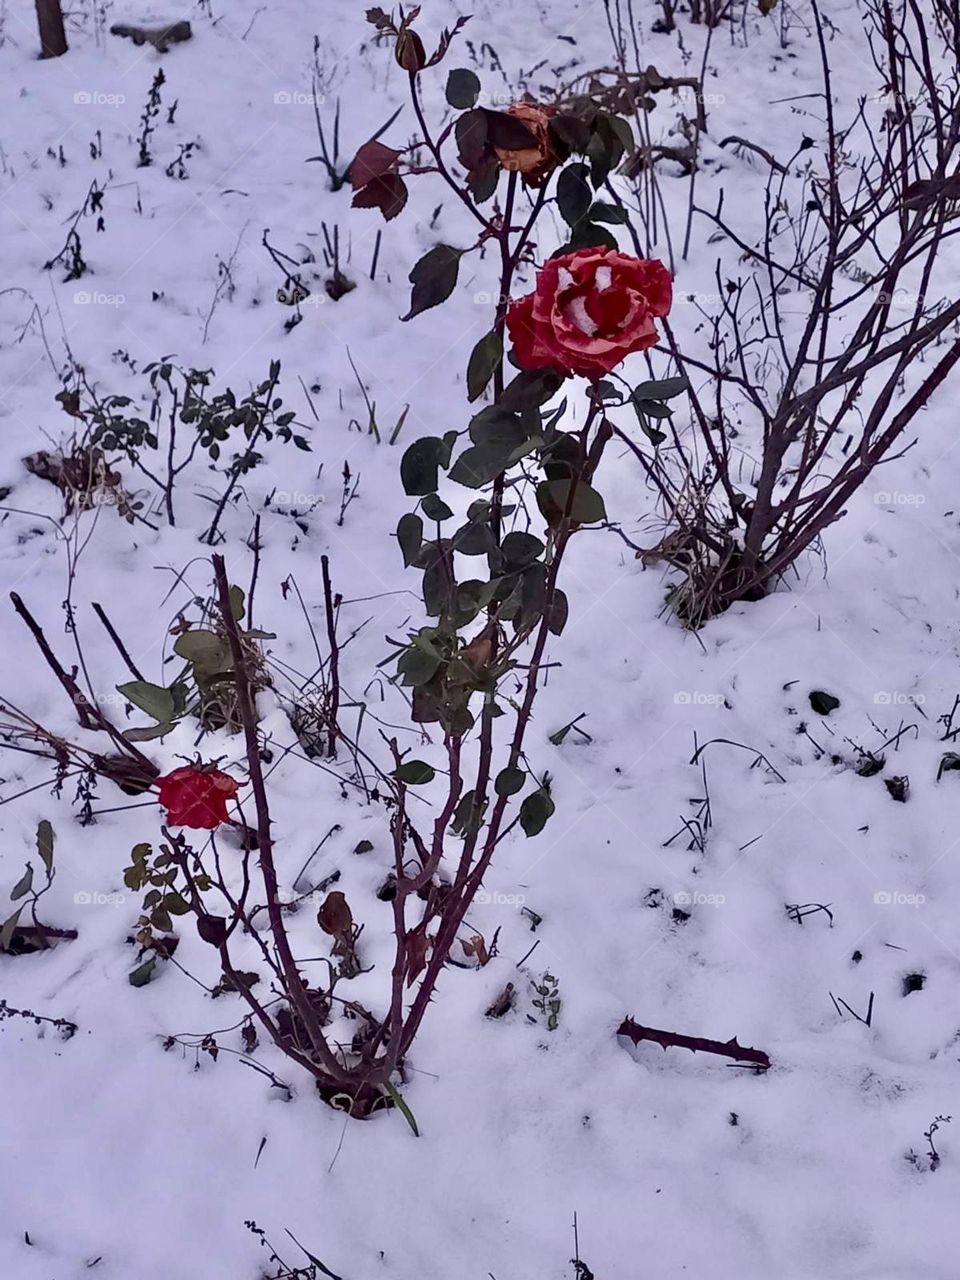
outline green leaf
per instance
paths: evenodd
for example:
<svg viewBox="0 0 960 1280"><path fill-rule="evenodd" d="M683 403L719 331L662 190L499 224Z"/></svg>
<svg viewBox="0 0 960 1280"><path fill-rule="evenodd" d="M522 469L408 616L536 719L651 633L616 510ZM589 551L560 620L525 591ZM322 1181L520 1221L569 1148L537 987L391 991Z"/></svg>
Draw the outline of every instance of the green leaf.
<svg viewBox="0 0 960 1280"><path fill-rule="evenodd" d="M176 727L174 723L166 723L148 727L125 730L122 736L129 742L144 742L161 738L171 731Z"/></svg>
<svg viewBox="0 0 960 1280"><path fill-rule="evenodd" d="M616 225L625 224L628 220L628 215L626 210L620 206L598 200L593 202L589 212L590 219L594 222Z"/></svg>
<svg viewBox="0 0 960 1280"><path fill-rule="evenodd" d="M495 593L499 579L485 582L478 579L471 579L458 585L456 599L457 610L461 613L470 613L474 616L491 601Z"/></svg>
<svg viewBox="0 0 960 1280"><path fill-rule="evenodd" d="M155 954L151 956L128 975L128 980L130 985L138 988L147 985L152 979L157 963Z"/></svg>
<svg viewBox="0 0 960 1280"><path fill-rule="evenodd" d="M809 701L812 708L815 712L823 716L827 716L841 705L839 698L827 692L820 690L815 690L809 693Z"/></svg>
<svg viewBox="0 0 960 1280"><path fill-rule="evenodd" d="M169 891L163 897L163 905L167 912L175 916L180 916L188 913L191 909L189 904L180 893L173 891Z"/></svg>
<svg viewBox="0 0 960 1280"><path fill-rule="evenodd" d="M449 297L457 283L460 257L464 251L442 244L432 249L419 260L410 272L409 279L413 286L410 311L400 319L407 321L426 310L439 305Z"/></svg>
<svg viewBox="0 0 960 1280"><path fill-rule="evenodd" d="M655 429L644 415L639 406L635 405L639 424L642 432L651 442L655 447L668 438L665 433Z"/></svg>
<svg viewBox="0 0 960 1280"><path fill-rule="evenodd" d="M526 797L521 805L519 818L521 827L528 838L535 836L542 831L547 821L555 810L555 805L551 797L549 788L545 785Z"/></svg>
<svg viewBox="0 0 960 1280"><path fill-rule="evenodd" d="M454 463L449 473L450 479L469 488L478 489L491 482L511 464L514 446L496 442L491 442L468 447L462 452Z"/></svg>
<svg viewBox="0 0 960 1280"><path fill-rule="evenodd" d="M481 87L480 80L474 72L468 69L458 68L450 71L446 85L446 99L450 106L458 110L468 110L474 107L480 92Z"/></svg>
<svg viewBox="0 0 960 1280"><path fill-rule="evenodd" d="M15 901L29 893L32 887L33 879L33 868L32 864L27 864L25 872L10 893L10 900Z"/></svg>
<svg viewBox="0 0 960 1280"><path fill-rule="evenodd" d="M575 228L583 220L591 206L592 192L587 177L587 168L583 165L578 163L570 165L561 172L557 182L556 195L559 212L570 227Z"/></svg>
<svg viewBox="0 0 960 1280"><path fill-rule="evenodd" d="M476 804L475 790L470 790L463 795L456 808L451 824L451 828L454 833L464 838L476 833L480 829L483 819L483 814Z"/></svg>
<svg viewBox="0 0 960 1280"><path fill-rule="evenodd" d="M522 443L528 438L521 418L514 413L506 411L500 406L494 405L482 409L471 419L468 430L471 441L475 444L484 444L495 443L507 445L511 447Z"/></svg>
<svg viewBox="0 0 960 1280"><path fill-rule="evenodd" d="M171 932L173 928L173 923L171 918L165 907L161 904L156 906L151 913L150 918L150 922L153 927L163 932Z"/></svg>
<svg viewBox="0 0 960 1280"><path fill-rule="evenodd" d="M559 636L565 628L569 615L569 607L567 595L560 588L554 588L552 599L548 606L547 613L547 625L550 632Z"/></svg>
<svg viewBox="0 0 960 1280"><path fill-rule="evenodd" d="M601 112L594 121L594 131L587 148L586 155L591 167L591 179L595 189L600 187L622 155L623 151L622 145L611 129L604 127L606 120Z"/></svg>
<svg viewBox="0 0 960 1280"><path fill-rule="evenodd" d="M436 494L429 494L422 497L421 508L428 519L437 522L441 522L452 517L453 513L450 507Z"/></svg>
<svg viewBox="0 0 960 1280"><path fill-rule="evenodd" d="M605 247L617 251L619 247L617 240L606 228L584 218L572 230L570 239L550 256L555 258L583 248L592 247Z"/></svg>
<svg viewBox="0 0 960 1280"><path fill-rule="evenodd" d="M497 547L489 524L470 521L455 531L452 540L453 548L458 553L469 556L484 555Z"/></svg>
<svg viewBox="0 0 960 1280"><path fill-rule="evenodd" d="M678 376L659 380L643 382L634 387L631 394L635 401L656 400L666 400L674 398L689 389L689 380L684 377Z"/></svg>
<svg viewBox="0 0 960 1280"><path fill-rule="evenodd" d="M641 420L643 416L661 420L672 417L672 411L667 405L655 400L646 400L638 399L634 394L632 398Z"/></svg>
<svg viewBox="0 0 960 1280"><path fill-rule="evenodd" d="M451 580L448 553L450 544L446 539L439 542L424 543L419 563L423 565L422 593L426 612L429 616L438 617L448 611L455 585Z"/></svg>
<svg viewBox="0 0 960 1280"><path fill-rule="evenodd" d="M403 677L403 685L416 688L427 684L433 677L441 665L439 659L431 656L415 646L411 646L400 654L397 665L398 671Z"/></svg>
<svg viewBox="0 0 960 1280"><path fill-rule="evenodd" d="M546 566L540 562L535 562L523 572L521 583L521 608L516 620L517 628L522 631L531 630L541 619L546 603L546 581L547 573Z"/></svg>
<svg viewBox="0 0 960 1280"><path fill-rule="evenodd" d="M397 537L403 557L404 567L409 567L416 562L423 540L423 522L417 514L408 513L401 517L397 529Z"/></svg>
<svg viewBox="0 0 960 1280"><path fill-rule="evenodd" d="M54 852L55 836L51 823L44 819L38 823L36 838L37 851L46 869L48 877L52 874Z"/></svg>
<svg viewBox="0 0 960 1280"><path fill-rule="evenodd" d="M538 370L536 371L521 371L505 389L500 401L500 408L509 411L521 411L540 407L552 398L563 384L564 379L562 375L552 370Z"/></svg>
<svg viewBox="0 0 960 1280"><path fill-rule="evenodd" d="M468 188L473 197L475 204L479 205L490 199L495 193L502 170L495 153L484 157L476 167L468 171L466 176Z"/></svg>
<svg viewBox="0 0 960 1280"><path fill-rule="evenodd" d="M585 152L590 140L590 131L588 123L580 117L572 113L558 115L549 122L549 130L569 151L579 154Z"/></svg>
<svg viewBox="0 0 960 1280"><path fill-rule="evenodd" d="M172 720L176 713L174 696L169 689L145 681L135 680L116 687L118 692L139 709L145 712L158 722L166 723Z"/></svg>
<svg viewBox="0 0 960 1280"><path fill-rule="evenodd" d="M13 937L16 930L23 907L22 906L17 908L13 914L5 921L0 929L0 952L8 952L12 943Z"/></svg>
<svg viewBox="0 0 960 1280"><path fill-rule="evenodd" d="M420 1132L414 1114L400 1093L390 1082L385 1081L384 1088L398 1109L404 1117L414 1136L420 1137ZM321 1265L317 1261L307 1254L315 1265ZM332 1274L324 1267L324 1271L328 1276Z"/></svg>
<svg viewBox="0 0 960 1280"><path fill-rule="evenodd" d="M518 793L523 787L525 780L525 774L521 769L514 767L506 767L498 773L494 785L495 792L498 796L506 798Z"/></svg>
<svg viewBox="0 0 960 1280"><path fill-rule="evenodd" d="M614 115L607 115L604 119L611 132L618 140L622 151L631 154L635 148L635 142L631 125L627 119Z"/></svg>
<svg viewBox="0 0 960 1280"><path fill-rule="evenodd" d="M540 539L529 533L517 531L507 534L503 539L500 550L511 569L523 568L538 559L545 549L544 544Z"/></svg>
<svg viewBox="0 0 960 1280"><path fill-rule="evenodd" d="M440 466L445 466L449 463L450 448L445 439L437 437L422 437L411 444L405 451L401 460L401 478L405 493L410 496L422 496L436 491L438 487Z"/></svg>
<svg viewBox="0 0 960 1280"><path fill-rule="evenodd" d="M488 127L485 115L481 110L471 110L458 118L455 125L455 136L460 162L468 172L476 170L487 158ZM499 164L496 167L499 172Z"/></svg>
<svg viewBox="0 0 960 1280"><path fill-rule="evenodd" d="M602 496L583 480L558 479L541 483L537 489L537 498L540 509L549 522L557 522L565 512L574 523L582 524L595 523L606 519L606 511ZM570 501L571 485L576 485Z"/></svg>
<svg viewBox="0 0 960 1280"><path fill-rule="evenodd" d="M174 651L193 666L195 678L202 681L212 675L232 669L232 657L227 642L220 636L210 630L196 629L185 632L178 637L174 645Z"/></svg>
<svg viewBox="0 0 960 1280"><path fill-rule="evenodd" d="M468 399L471 403L480 397L502 360L503 354L503 344L500 335L495 331L491 331L479 340L472 352L469 360L467 374Z"/></svg>
<svg viewBox="0 0 960 1280"><path fill-rule="evenodd" d="M404 762L393 774L397 780L409 785L423 785L433 780L435 776L435 770L428 763L418 760Z"/></svg>

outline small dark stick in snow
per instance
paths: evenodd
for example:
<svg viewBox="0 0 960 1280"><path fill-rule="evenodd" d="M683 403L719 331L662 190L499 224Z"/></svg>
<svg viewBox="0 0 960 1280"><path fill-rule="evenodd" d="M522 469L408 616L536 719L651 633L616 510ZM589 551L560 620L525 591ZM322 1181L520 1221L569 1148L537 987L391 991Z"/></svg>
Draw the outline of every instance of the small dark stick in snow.
<svg viewBox="0 0 960 1280"><path fill-rule="evenodd" d="M766 1070L772 1065L765 1051L739 1045L735 1037L725 1043L700 1037L684 1035L643 1026L626 1017L618 1029L617 1035L629 1038L635 1045L647 1040L659 1044L665 1050L670 1047L686 1048L693 1052L705 1052L749 1063L760 1069Z"/></svg>

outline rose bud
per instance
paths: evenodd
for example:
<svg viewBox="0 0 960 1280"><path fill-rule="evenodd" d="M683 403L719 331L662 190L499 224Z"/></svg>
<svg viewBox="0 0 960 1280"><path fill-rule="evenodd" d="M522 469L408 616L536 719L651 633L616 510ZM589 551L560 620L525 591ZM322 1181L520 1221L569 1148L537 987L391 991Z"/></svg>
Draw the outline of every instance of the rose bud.
<svg viewBox="0 0 960 1280"><path fill-rule="evenodd" d="M409 28L404 28L399 33L395 49L395 58L400 67L409 72L417 72L423 69L426 63L426 55L424 46L418 34Z"/></svg>

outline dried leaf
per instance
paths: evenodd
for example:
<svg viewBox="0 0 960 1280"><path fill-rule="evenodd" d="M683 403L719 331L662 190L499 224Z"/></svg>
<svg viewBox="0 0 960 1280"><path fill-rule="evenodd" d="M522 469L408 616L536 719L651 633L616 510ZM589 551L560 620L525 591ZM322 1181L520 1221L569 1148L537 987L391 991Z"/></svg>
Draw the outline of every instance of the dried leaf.
<svg viewBox="0 0 960 1280"><path fill-rule="evenodd" d="M339 941L348 940L351 936L353 925L352 913L344 895L341 891L333 891L328 895L319 909L317 919L320 926L324 931Z"/></svg>

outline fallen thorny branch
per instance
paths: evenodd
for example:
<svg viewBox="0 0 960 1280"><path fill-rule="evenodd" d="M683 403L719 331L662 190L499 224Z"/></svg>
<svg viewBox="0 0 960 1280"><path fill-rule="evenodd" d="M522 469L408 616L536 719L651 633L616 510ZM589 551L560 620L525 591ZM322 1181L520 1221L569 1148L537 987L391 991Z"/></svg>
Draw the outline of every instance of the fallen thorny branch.
<svg viewBox="0 0 960 1280"><path fill-rule="evenodd" d="M630 1039L634 1045L646 1042L658 1043L664 1050L673 1047L685 1048L693 1052L703 1052L725 1057L751 1065L758 1070L768 1070L772 1064L765 1051L739 1045L735 1037L725 1042L660 1030L640 1025L630 1018L625 1018L616 1034Z"/></svg>

